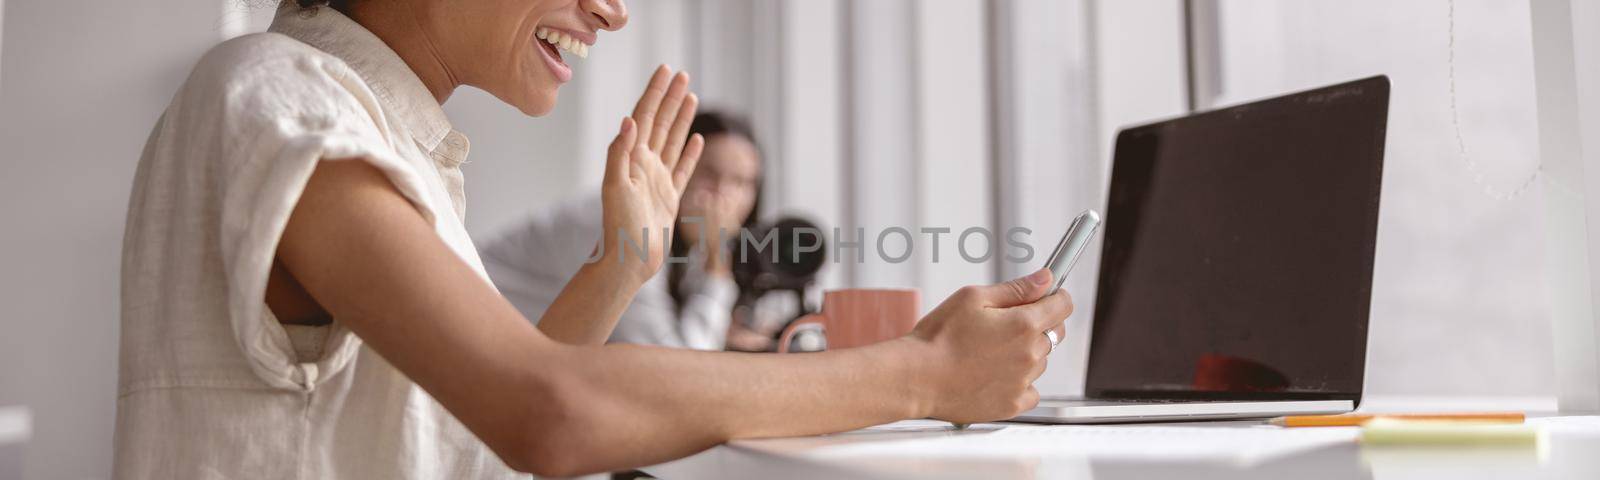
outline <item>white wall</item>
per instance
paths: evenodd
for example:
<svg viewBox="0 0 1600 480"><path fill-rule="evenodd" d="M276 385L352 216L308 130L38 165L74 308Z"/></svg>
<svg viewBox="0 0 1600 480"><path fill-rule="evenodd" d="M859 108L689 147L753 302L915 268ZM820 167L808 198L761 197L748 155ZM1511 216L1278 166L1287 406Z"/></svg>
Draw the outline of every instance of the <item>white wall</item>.
<svg viewBox="0 0 1600 480"><path fill-rule="evenodd" d="M1600 322L1595 315L1596 293L1595 273L1600 271L1600 255L1595 254L1596 227L1600 227L1600 205L1595 186L1600 184L1600 126L1600 93L1593 88L1600 76L1600 61L1595 61L1595 48L1600 46L1600 37L1594 30L1600 23L1600 12L1591 1L1543 1L1530 4L1537 92L1541 170L1551 188L1545 198L1546 277L1549 285L1556 388L1560 410L1582 412L1600 410Z"/></svg>
<svg viewBox="0 0 1600 480"><path fill-rule="evenodd" d="M986 262L974 263L961 256L960 234L974 227L994 232L994 189L989 123L991 101L988 70L991 52L986 41L950 42L950 32L975 32L978 38L986 38L985 3L980 0L924 0L916 2L912 11L915 63L911 73L915 80L913 121L917 142L915 161L919 164L912 180L918 187L913 201L918 207L917 224L931 228L948 229L935 244L930 237L928 255L915 257L923 266L917 284L924 292L928 309L964 285L992 283L997 272L994 266L1005 253L1003 237L969 237L964 250L974 257L982 257L987 250L991 256ZM938 259L933 258L933 248L938 248Z"/></svg>
<svg viewBox="0 0 1600 480"><path fill-rule="evenodd" d="M961 285L992 282L996 270L992 264L963 262L956 250L957 235L967 227L993 227L993 189L989 150L987 63L984 2L976 0L947 0L862 2L775 0L697 0L689 25L699 34L688 52L706 103L750 115L768 156L768 210L773 213L800 214L849 241L858 240L857 227L867 235L860 249L844 250L822 273L821 288L920 288L924 296L924 308L931 308ZM902 264L879 260L876 235L890 227L906 228L914 235L913 256ZM931 264L934 243L921 227L945 227L953 230L939 238L939 264ZM904 251L903 237L890 235L884 244L891 257ZM964 42L949 42L949 32L966 32ZM982 240L973 240L974 253L981 253ZM864 263L854 261L862 248Z"/></svg>
<svg viewBox="0 0 1600 480"><path fill-rule="evenodd" d="M849 133L846 167L847 229L864 228L869 239L863 244L868 249L864 263L849 263L850 286L869 288L902 288L915 286L919 278L921 262L894 263L877 255L875 247L879 232L895 227L909 229L913 237L895 234L884 242L889 259L903 256L907 248L916 249L923 242L907 241L919 237L917 167L915 92L917 84L913 74L915 49L911 22L906 18L915 0L885 0L866 2L848 2L845 17L847 86L845 127Z"/></svg>
<svg viewBox="0 0 1600 480"><path fill-rule="evenodd" d="M1544 255L1544 201L1560 186L1541 180L1521 189L1540 167L1530 3L1455 1L1454 86L1451 75L1450 2L1392 2L1381 0L1248 2L1220 1L1219 102L1236 102L1383 73L1390 75L1392 86L1373 296L1367 378L1369 391L1392 393L1547 395L1554 392Z"/></svg>
<svg viewBox="0 0 1600 480"><path fill-rule="evenodd" d="M846 198L842 195L845 167L843 163L846 135L842 123L846 106L842 101L845 85L842 62L837 60L844 48L842 17L844 5L840 0L813 0L804 2L783 2L781 37L781 90L774 96L781 101L780 116L770 138L764 138L778 154L768 161L772 171L769 180L770 210L802 213L824 229L843 228L846 216ZM841 262L823 270L819 283L824 288L833 288L845 284L845 268ZM708 95L716 92L708 82Z"/></svg>
<svg viewBox="0 0 1600 480"><path fill-rule="evenodd" d="M1103 1L1087 0L1007 0L994 3L996 100L995 113L998 223L1002 230L1017 227L1030 229L1036 257L1031 263L1002 263L1001 274L1010 278L1037 269L1073 217L1088 207L1103 210L1113 137L1119 127L1180 114L1185 111L1181 2L1173 0ZM1074 295L1076 311L1067 324L1067 334L1036 386L1047 395L1081 394L1092 325L1099 259L1099 238L1082 256L1064 287Z"/></svg>
<svg viewBox="0 0 1600 480"><path fill-rule="evenodd" d="M1098 102L1098 154L1103 174L1108 174L1116 132L1123 127L1169 118L1188 113L1187 98L1183 5L1182 0L1158 0L1110 1L1094 1L1092 19L1095 23L1094 89Z"/></svg>
<svg viewBox="0 0 1600 480"><path fill-rule="evenodd" d="M484 241L528 215L534 209L585 190L598 190L598 178L587 178L584 173L596 164L603 165L604 157L594 158L581 156L577 138L581 137L584 125L578 92L564 90L558 106L548 117L529 118L486 92L473 88L462 88L444 105L454 127L467 135L471 143L471 151L463 168L468 206L466 220L469 233L478 241ZM578 76L592 71L579 66Z"/></svg>
<svg viewBox="0 0 1600 480"><path fill-rule="evenodd" d="M0 299L5 345L0 345L0 404L26 404L35 412L35 435L26 455L26 479L91 478L108 476L118 350L120 244L132 173L150 128L201 52L216 41L220 4L215 0L173 0L160 4L84 0L6 1L0 67L0 190L0 217L6 226L4 248L0 248Z"/></svg>

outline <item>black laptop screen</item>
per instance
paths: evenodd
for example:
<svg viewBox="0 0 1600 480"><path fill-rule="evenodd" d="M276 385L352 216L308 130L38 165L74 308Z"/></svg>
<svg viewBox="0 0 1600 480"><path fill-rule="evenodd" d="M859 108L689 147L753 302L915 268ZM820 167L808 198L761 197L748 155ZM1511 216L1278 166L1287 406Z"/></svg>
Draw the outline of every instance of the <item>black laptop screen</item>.
<svg viewBox="0 0 1600 480"><path fill-rule="evenodd" d="M1104 245L1085 393L1102 397L1190 397L1207 398L1358 399L1362 388L1389 87L1386 77L1377 77L1124 130L1117 138L1104 230Z"/></svg>

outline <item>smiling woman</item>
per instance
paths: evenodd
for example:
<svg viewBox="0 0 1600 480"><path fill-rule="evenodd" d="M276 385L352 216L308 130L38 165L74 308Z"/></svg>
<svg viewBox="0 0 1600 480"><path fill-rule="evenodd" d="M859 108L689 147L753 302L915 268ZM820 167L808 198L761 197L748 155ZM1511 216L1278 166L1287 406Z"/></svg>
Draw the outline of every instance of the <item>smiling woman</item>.
<svg viewBox="0 0 1600 480"><path fill-rule="evenodd" d="M602 345L643 283L661 268L669 246L644 232L670 232L706 139L688 133L699 104L686 74L659 67L610 144L600 194L604 244L641 245L644 254L615 251L573 274L535 328L492 285L465 229L462 171L469 145L440 107L459 86L477 86L532 116L549 112L572 73L562 52L581 59L600 31L621 29L629 18L623 0L392 0L384 2L284 2L268 32L229 40L204 55L162 115L145 146L130 198L123 250L121 355L115 447L116 478L517 478L522 471L558 477L666 462L733 438L834 432L907 418L935 417L966 423L1006 418L1035 405L1038 395L1029 384L1042 373L1050 345L1043 332L1058 329L1072 307L1066 293L1045 296L1047 273L958 292L901 338L866 347L802 356L739 355Z"/></svg>

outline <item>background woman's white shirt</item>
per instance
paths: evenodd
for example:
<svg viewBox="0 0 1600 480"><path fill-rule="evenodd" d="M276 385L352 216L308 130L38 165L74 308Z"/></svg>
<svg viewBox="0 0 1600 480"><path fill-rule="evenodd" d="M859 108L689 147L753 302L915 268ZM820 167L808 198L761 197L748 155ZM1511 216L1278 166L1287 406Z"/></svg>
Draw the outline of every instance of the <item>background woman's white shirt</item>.
<svg viewBox="0 0 1600 480"><path fill-rule="evenodd" d="M355 22L328 8L304 11L286 1L269 33L242 37L217 46L204 56L158 122L143 152L132 193L123 250L121 363L115 445L115 477L124 479L243 478L372 479L521 478L424 391L341 326L305 327L280 325L264 303L265 288L281 233L307 179L320 160L365 161L378 168L435 228L439 238L488 281L461 219L464 208L460 165L469 150L466 138L453 130L437 102L393 50Z"/></svg>
<svg viewBox="0 0 1600 480"><path fill-rule="evenodd" d="M488 272L502 293L530 320L538 322L564 286L592 255L602 233L601 201L597 193L571 199L541 211L495 238L482 243L481 254ZM705 350L724 349L738 288L731 278L705 275L702 258L692 255L679 290L684 301L681 309L671 296L666 266L643 285L622 316L608 341L614 343L648 344Z"/></svg>

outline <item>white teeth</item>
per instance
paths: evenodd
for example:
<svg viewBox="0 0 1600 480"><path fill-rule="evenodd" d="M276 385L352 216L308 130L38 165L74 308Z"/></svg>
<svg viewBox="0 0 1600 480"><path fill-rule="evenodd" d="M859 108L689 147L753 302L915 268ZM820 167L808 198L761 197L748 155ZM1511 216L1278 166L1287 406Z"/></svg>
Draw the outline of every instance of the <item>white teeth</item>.
<svg viewBox="0 0 1600 480"><path fill-rule="evenodd" d="M536 37L562 50L564 50L580 58L587 58L590 46L575 38L560 31L542 27L536 31Z"/></svg>

